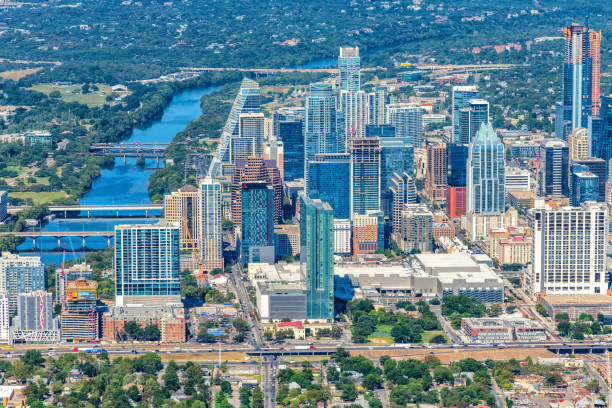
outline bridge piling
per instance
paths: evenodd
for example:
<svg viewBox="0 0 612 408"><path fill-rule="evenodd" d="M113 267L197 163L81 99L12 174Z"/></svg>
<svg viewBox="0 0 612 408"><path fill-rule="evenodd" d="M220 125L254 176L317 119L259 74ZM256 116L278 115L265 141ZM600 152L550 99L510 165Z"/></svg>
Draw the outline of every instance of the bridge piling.
<svg viewBox="0 0 612 408"><path fill-rule="evenodd" d="M32 239L32 248L35 249L36 249L36 239L34 236Z"/></svg>
<svg viewBox="0 0 612 408"><path fill-rule="evenodd" d="M82 248L86 248L86 237L82 237Z"/></svg>
<svg viewBox="0 0 612 408"><path fill-rule="evenodd" d="M61 248L61 237L57 237L57 247L60 248Z"/></svg>
<svg viewBox="0 0 612 408"><path fill-rule="evenodd" d="M124 166L126 166L127 162L127 155L125 155L123 156L124 160Z"/></svg>

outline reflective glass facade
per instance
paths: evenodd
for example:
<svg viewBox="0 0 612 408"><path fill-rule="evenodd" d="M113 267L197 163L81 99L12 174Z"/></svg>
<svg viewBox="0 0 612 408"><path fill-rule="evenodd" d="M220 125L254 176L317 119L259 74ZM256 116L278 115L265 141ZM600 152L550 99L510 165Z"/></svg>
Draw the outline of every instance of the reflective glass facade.
<svg viewBox="0 0 612 408"><path fill-rule="evenodd" d="M340 219L346 219L350 218L350 165L349 154L345 153L338 154L326 154L316 155L314 160L308 163L307 196L313 199L318 199L329 204L333 210L334 217Z"/></svg>

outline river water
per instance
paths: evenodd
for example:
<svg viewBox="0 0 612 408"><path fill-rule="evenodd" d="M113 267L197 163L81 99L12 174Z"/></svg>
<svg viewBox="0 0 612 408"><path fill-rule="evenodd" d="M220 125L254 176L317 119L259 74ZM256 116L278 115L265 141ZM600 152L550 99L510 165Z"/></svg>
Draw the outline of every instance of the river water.
<svg viewBox="0 0 612 408"><path fill-rule="evenodd" d="M135 159L128 159L125 166L122 158L117 158L113 169L103 170L100 176L93 182L91 190L80 200L80 204L143 204L150 203L148 193L148 179L154 170L147 169L155 167L155 160L148 158L144 169L138 167ZM175 95L170 103L165 109L161 119L152 123L147 129L134 129L131 136L124 142L171 142L176 134L184 130L188 123L202 114L200 103L201 96L217 90L221 86L214 86L189 90ZM156 219L142 220L119 220L95 218L72 220L62 220L59 216L44 227L42 231L106 231L113 230L114 226L120 224L145 223L153 223ZM35 251L32 250L32 242L29 238L17 248L26 255L40 256L44 264L61 264L64 254L49 251L57 246L57 239L49 238L37 238ZM66 249L65 260L82 258L85 253L79 250L82 244L82 238L62 238L61 243ZM338 62L333 59L326 59L311 62L295 68L324 68L333 66ZM103 249L108 241L103 237L91 237L86 239L88 248Z"/></svg>

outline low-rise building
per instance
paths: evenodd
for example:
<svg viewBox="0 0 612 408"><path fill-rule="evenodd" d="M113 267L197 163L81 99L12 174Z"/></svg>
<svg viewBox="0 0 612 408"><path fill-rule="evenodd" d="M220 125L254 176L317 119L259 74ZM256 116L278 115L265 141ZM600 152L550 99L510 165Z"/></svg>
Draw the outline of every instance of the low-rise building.
<svg viewBox="0 0 612 408"><path fill-rule="evenodd" d="M185 319L183 307L169 306L145 307L112 307L102 316L103 339L107 341L117 341L122 338L123 328L127 322L135 322L140 325L143 329L150 325L154 325L158 327L160 334L160 341L164 343L181 343L185 342Z"/></svg>
<svg viewBox="0 0 612 408"><path fill-rule="evenodd" d="M302 320L306 319L306 288L304 284L293 283L291 284L272 284L264 282L260 282L255 285L256 291L257 306L261 322L268 322L279 321L287 319L296 320Z"/></svg>
<svg viewBox="0 0 612 408"><path fill-rule="evenodd" d="M597 314L612 309L612 297L604 294L588 294L562 295L544 295L540 297L541 303L547 311L548 315L553 317L561 313L567 313L571 320L577 320L583 312L597 319Z"/></svg>
<svg viewBox="0 0 612 408"><path fill-rule="evenodd" d="M544 327L538 323L528 319L506 318L463 318L461 323L464 333L473 341L478 343L493 344L497 344L512 341L522 342L545 341L547 338Z"/></svg>
<svg viewBox="0 0 612 408"><path fill-rule="evenodd" d="M535 194L530 191L509 191L507 194L508 202L509 206L513 207L517 209L525 209L523 210L529 209L534 207Z"/></svg>
<svg viewBox="0 0 612 408"><path fill-rule="evenodd" d="M498 215L493 215L473 214L469 213L461 217L461 226L464 229L469 240L474 241L488 237L490 229L513 227L519 226L519 220L518 211L514 208L510 207L505 213Z"/></svg>

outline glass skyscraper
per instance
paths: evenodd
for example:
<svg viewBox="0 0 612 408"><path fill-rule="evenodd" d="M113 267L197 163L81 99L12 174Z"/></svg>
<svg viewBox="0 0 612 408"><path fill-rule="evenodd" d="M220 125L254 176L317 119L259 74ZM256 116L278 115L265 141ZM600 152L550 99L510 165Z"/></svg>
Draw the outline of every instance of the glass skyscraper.
<svg viewBox="0 0 612 408"><path fill-rule="evenodd" d="M223 130L218 149L217 156L220 161L227 162L231 159L229 154L231 138L238 136L239 132L238 124L240 115L244 113L257 113L261 112L260 105L260 92L258 83L245 77L242 82Z"/></svg>
<svg viewBox="0 0 612 408"><path fill-rule="evenodd" d="M180 303L180 260L179 237L179 223L161 221L156 224L150 225L121 225L115 226L115 256L114 261L116 293L116 306L125 306L129 304L158 305L165 305L169 303Z"/></svg>
<svg viewBox="0 0 612 408"><path fill-rule="evenodd" d="M563 64L563 106L567 106L570 117L562 119L571 121L572 130L581 127L588 127L588 116L595 116L599 115L600 99L600 59L601 33L584 26L574 24L564 28L565 42L565 56Z"/></svg>
<svg viewBox="0 0 612 408"><path fill-rule="evenodd" d="M388 190L391 185L391 179L394 173L402 174L406 173L412 177L414 174L414 148L408 138L380 138L381 158L380 170L381 172L381 192Z"/></svg>
<svg viewBox="0 0 612 408"><path fill-rule="evenodd" d="M542 143L540 150L539 166L540 182L540 194L545 197L547 196L558 197L569 197L569 147L565 141L557 139L551 139Z"/></svg>
<svg viewBox="0 0 612 408"><path fill-rule="evenodd" d="M335 154L317 154L314 159L308 163L308 179L306 185L306 192L308 197L314 199L318 199L329 204L333 210L334 217L338 219L348 219L351 217L350 210L350 158L348 153L339 153Z"/></svg>
<svg viewBox="0 0 612 408"><path fill-rule="evenodd" d="M377 211L381 210L380 200L381 182L381 151L379 139L375 138L367 138L363 139L355 139L351 141L350 156L350 182L351 208L350 213L366 214L367 211Z"/></svg>
<svg viewBox="0 0 612 408"><path fill-rule="evenodd" d="M592 117L589 124L589 133L591 136L592 155L602 159L608 164L612 158L612 96L605 96L601 98L601 105L598 117ZM610 174L607 174L607 178L609 178Z"/></svg>
<svg viewBox="0 0 612 408"><path fill-rule="evenodd" d="M275 263L274 228L274 191L264 183L243 183L241 196L242 204L241 247L241 256L245 267L250 263Z"/></svg>
<svg viewBox="0 0 612 408"><path fill-rule="evenodd" d="M316 199L307 198L304 194L300 194L300 215L300 260L306 279L306 301L307 319L324 320L334 320L334 251L333 210L328 204Z"/></svg>
<svg viewBox="0 0 612 408"><path fill-rule="evenodd" d="M467 173L467 212L475 214L499 214L505 211L505 160L503 144L495 133L490 123L485 125L484 122L470 145L469 150Z"/></svg>
<svg viewBox="0 0 612 408"><path fill-rule="evenodd" d="M200 226L201 252L203 271L211 272L214 268L219 268L223 269L222 242L222 229L221 225L222 217L221 190L221 184L209 178L200 181L199 192L201 196Z"/></svg>
<svg viewBox="0 0 612 408"><path fill-rule="evenodd" d="M454 219L466 214L466 197L467 175L467 164L469 153L468 145L458 144L447 144L447 176L446 199L446 212L450 219Z"/></svg>
<svg viewBox="0 0 612 408"><path fill-rule="evenodd" d="M406 138L410 138L410 142L416 147L422 147L423 141L422 111L420 106L413 104L408 104L401 103L397 104L389 104L386 108L386 117L388 124L394 126L396 131L396 137Z"/></svg>
<svg viewBox="0 0 612 408"><path fill-rule="evenodd" d="M359 47L340 47L340 51L338 61L338 66L340 74L340 89L351 92L356 92L360 90L360 64Z"/></svg>
<svg viewBox="0 0 612 408"><path fill-rule="evenodd" d="M486 100L478 99L470 99L467 103L466 107L459 109L458 119L459 117L459 129L458 140L455 141L462 144L468 144L474 139L476 132L480 129L481 123L489 123L489 104Z"/></svg>
<svg viewBox="0 0 612 408"><path fill-rule="evenodd" d="M304 108L292 109L283 108L274 113L273 123L275 137L283 142L284 152L284 179L288 181L304 177L304 132L305 112Z"/></svg>
<svg viewBox="0 0 612 408"><path fill-rule="evenodd" d="M591 172L589 170L587 166L576 164L571 165L570 201L572 206L578 206L584 202L589 201L599 201L599 177Z"/></svg>
<svg viewBox="0 0 612 408"><path fill-rule="evenodd" d="M330 84L317 83L310 85L310 93L306 100L306 131L305 154L305 160L312 160L316 154L327 153L335 153L339 152L339 148L344 149L338 139L336 115L336 98L333 92Z"/></svg>
<svg viewBox="0 0 612 408"><path fill-rule="evenodd" d="M460 138L459 131L459 118L460 110L468 106L468 101L477 97L477 87L472 85L470 86L453 86L452 91L452 141L459 142Z"/></svg>

